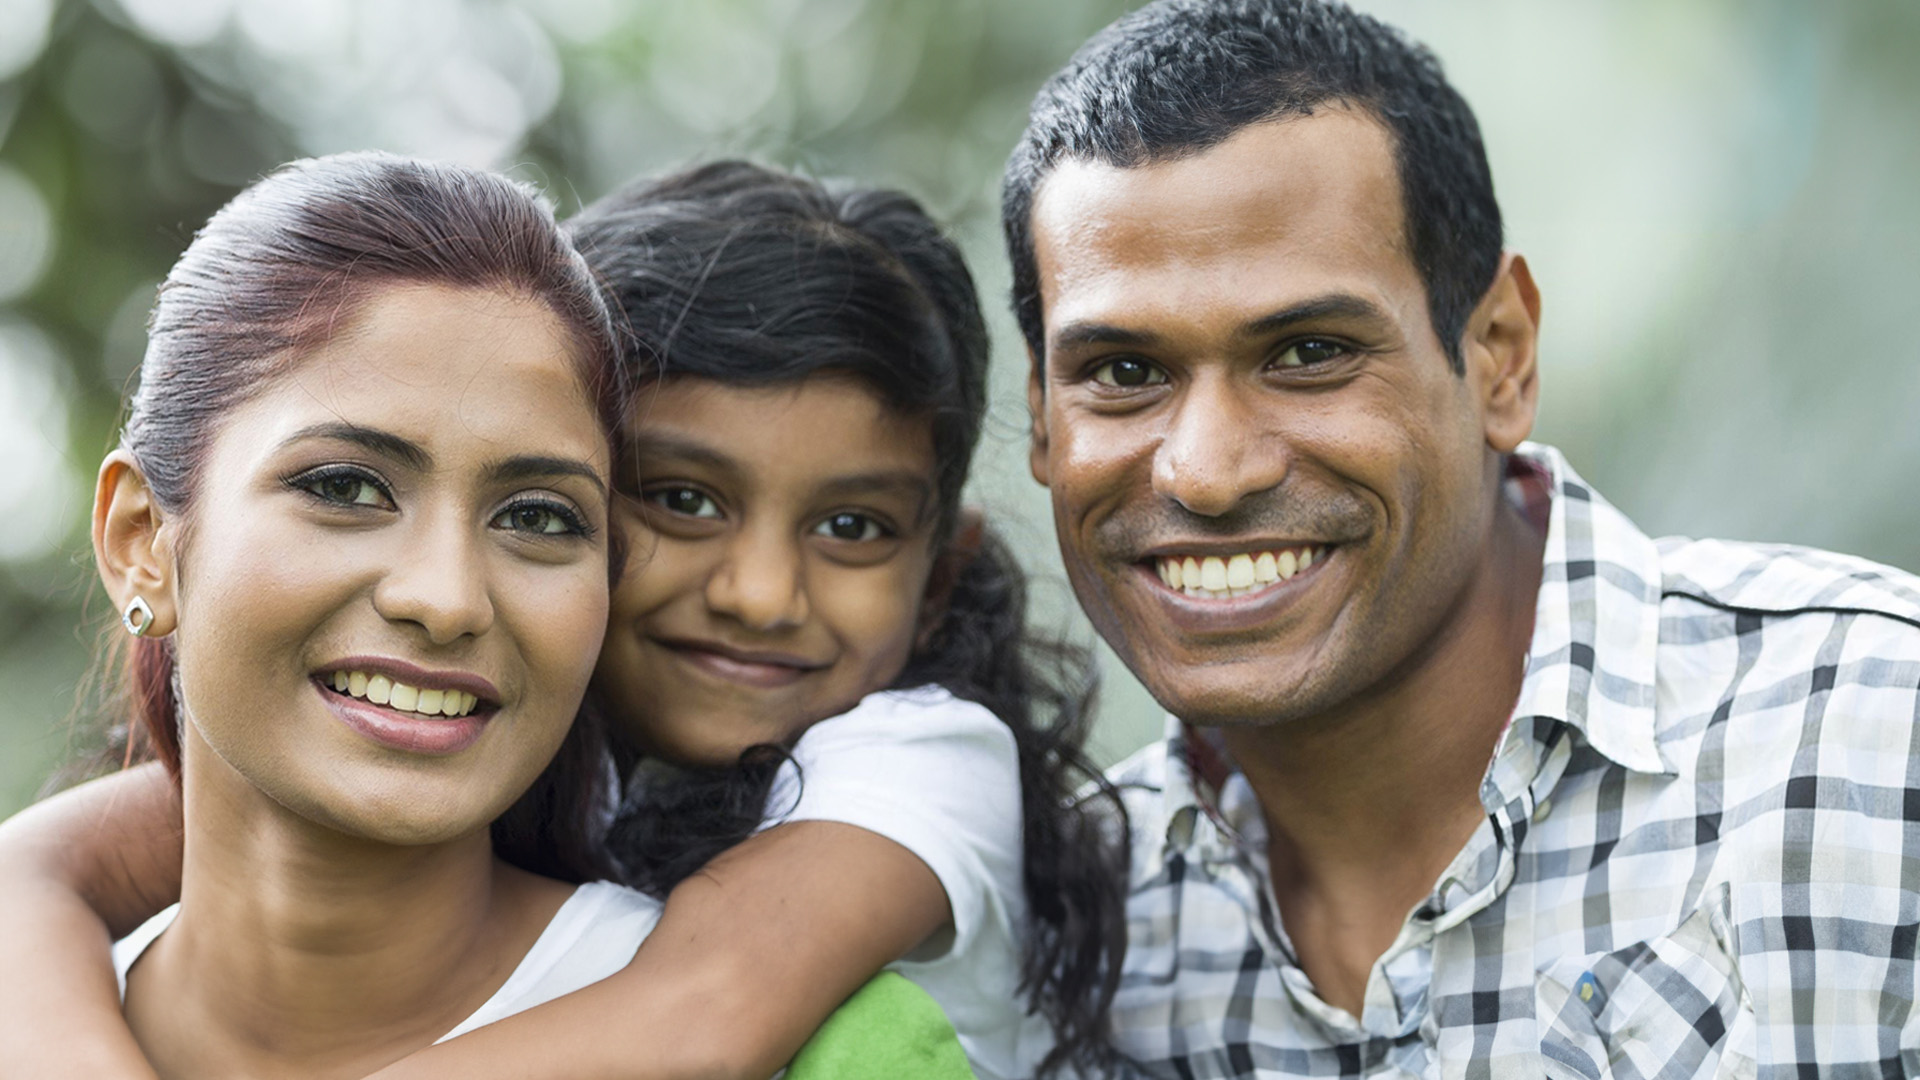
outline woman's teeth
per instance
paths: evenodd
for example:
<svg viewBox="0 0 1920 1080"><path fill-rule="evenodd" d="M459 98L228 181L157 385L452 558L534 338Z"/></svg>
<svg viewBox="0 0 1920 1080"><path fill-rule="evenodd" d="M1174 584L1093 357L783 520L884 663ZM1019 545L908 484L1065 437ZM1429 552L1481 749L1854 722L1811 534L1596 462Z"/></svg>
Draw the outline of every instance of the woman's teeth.
<svg viewBox="0 0 1920 1080"><path fill-rule="evenodd" d="M1299 548L1238 554L1227 557L1166 556L1156 558L1156 569L1162 581L1170 588L1195 598L1220 599L1244 595L1291 578L1326 556L1325 546L1303 546Z"/></svg>
<svg viewBox="0 0 1920 1080"><path fill-rule="evenodd" d="M478 700L475 695L456 690L422 689L394 681L383 675L369 675L363 672L335 671L331 680L333 688L337 691L400 711L408 711L427 716L457 717L467 715L476 707Z"/></svg>

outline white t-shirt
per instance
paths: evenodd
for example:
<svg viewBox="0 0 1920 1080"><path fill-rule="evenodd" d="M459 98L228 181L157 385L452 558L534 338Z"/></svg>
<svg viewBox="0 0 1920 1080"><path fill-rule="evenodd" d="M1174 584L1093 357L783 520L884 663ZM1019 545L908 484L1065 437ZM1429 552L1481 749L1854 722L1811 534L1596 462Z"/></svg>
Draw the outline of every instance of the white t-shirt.
<svg viewBox="0 0 1920 1080"><path fill-rule="evenodd" d="M1026 1016L1025 998L1018 990L1026 906L1023 883L1022 800L1016 747L1010 730L985 707L958 699L939 686L871 694L850 711L815 724L800 737L771 787L763 829L794 820L832 821L858 826L897 842L926 863L944 887L952 911L954 927L888 967L920 986L945 1010L976 1073L984 1080L1028 1077L1052 1044L1043 1023Z"/></svg>
<svg viewBox="0 0 1920 1080"><path fill-rule="evenodd" d="M662 904L639 892L608 882L593 882L577 886L503 985L482 1006L435 1042L441 1042L590 985L624 968L658 921ZM112 955L123 998L126 991L127 972L148 946L174 921L178 913L177 903L158 914L112 946Z"/></svg>

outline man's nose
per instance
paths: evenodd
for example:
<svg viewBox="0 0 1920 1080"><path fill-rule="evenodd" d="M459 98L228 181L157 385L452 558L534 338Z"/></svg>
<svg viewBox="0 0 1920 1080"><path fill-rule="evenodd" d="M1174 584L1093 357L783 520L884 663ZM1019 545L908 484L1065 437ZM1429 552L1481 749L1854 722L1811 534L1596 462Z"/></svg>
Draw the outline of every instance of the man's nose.
<svg viewBox="0 0 1920 1080"><path fill-rule="evenodd" d="M1215 517L1229 513L1243 498L1274 488L1285 479L1290 457L1284 439L1261 422L1261 390L1228 371L1203 370L1197 374L1176 403L1153 458L1151 483L1155 492L1200 516Z"/></svg>
<svg viewBox="0 0 1920 1080"><path fill-rule="evenodd" d="M722 561L707 579L706 597L709 608L756 631L775 631L804 623L809 614L804 565L798 541L781 530L766 526L742 528L727 547Z"/></svg>
<svg viewBox="0 0 1920 1080"><path fill-rule="evenodd" d="M374 608L388 621L418 625L434 645L449 645L462 637L483 635L494 623L495 610L488 582L482 538L456 520L452 512L425 515L403 544L397 545L396 561L374 589Z"/></svg>

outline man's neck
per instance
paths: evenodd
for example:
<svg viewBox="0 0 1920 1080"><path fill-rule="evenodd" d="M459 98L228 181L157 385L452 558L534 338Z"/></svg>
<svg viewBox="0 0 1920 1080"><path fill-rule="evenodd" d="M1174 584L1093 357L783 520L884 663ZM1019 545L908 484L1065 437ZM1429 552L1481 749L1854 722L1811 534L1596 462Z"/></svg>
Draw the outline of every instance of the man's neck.
<svg viewBox="0 0 1920 1080"><path fill-rule="evenodd" d="M485 1002L518 964L569 889L495 861L486 832L443 843L401 848L350 837L303 819L250 787L202 745L188 747L184 804L187 832L180 917L144 954L129 980L127 1015L136 1035L162 1077L282 1076L358 1078L435 1040Z"/></svg>
<svg viewBox="0 0 1920 1080"><path fill-rule="evenodd" d="M1330 714L1283 725L1225 729L1226 745L1258 797L1270 833L1269 854L1274 891L1303 967L1325 999L1358 1015L1371 966L1394 940L1411 909L1429 894L1435 882L1485 817L1478 790L1523 683L1542 563L1542 536L1519 512L1503 502L1496 512L1490 543L1449 616L1423 649L1382 685Z"/></svg>

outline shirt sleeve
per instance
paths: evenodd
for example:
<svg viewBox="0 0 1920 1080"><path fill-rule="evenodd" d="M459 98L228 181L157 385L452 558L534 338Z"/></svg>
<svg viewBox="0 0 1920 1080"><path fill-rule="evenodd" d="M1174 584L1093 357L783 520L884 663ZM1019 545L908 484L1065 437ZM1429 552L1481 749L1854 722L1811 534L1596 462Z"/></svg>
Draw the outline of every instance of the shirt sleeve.
<svg viewBox="0 0 1920 1080"><path fill-rule="evenodd" d="M763 829L789 821L833 821L866 829L904 846L931 869L947 894L954 921L952 940L933 940L910 957L918 961L964 950L992 924L1016 927L1024 917L1022 878L1022 811L1017 752L1011 731L988 710L935 687L872 694L847 713L819 722L804 733L771 787Z"/></svg>

